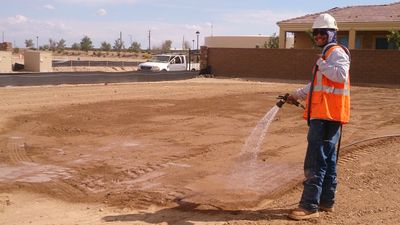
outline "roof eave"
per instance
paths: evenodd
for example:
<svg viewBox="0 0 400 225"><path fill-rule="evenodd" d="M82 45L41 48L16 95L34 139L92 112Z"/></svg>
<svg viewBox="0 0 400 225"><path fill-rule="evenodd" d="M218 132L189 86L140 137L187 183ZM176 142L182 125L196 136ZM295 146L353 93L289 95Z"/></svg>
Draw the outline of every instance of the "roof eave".
<svg viewBox="0 0 400 225"><path fill-rule="evenodd" d="M350 30L375 31L382 30L380 31L395 30L400 30L400 22L339 22L338 24L339 30ZM313 23L282 23L277 25L283 30L290 31L302 31L311 30L312 24Z"/></svg>

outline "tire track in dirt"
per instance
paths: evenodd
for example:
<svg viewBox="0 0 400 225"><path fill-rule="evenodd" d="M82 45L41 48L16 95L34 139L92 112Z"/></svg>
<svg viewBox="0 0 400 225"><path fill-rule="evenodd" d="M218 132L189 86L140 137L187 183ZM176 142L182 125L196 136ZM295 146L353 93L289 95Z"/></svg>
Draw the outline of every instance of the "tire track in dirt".
<svg viewBox="0 0 400 225"><path fill-rule="evenodd" d="M340 157L338 161L338 165L343 165L351 161L355 161L364 156L367 155L373 154L377 151L381 151L385 146L394 145L399 145L400 143L400 137L392 136L394 137L385 137L363 141L359 143L346 147L344 147L341 149L343 153Z"/></svg>
<svg viewBox="0 0 400 225"><path fill-rule="evenodd" d="M13 137L8 137L3 139L0 141L1 147L8 157L9 159L9 163L13 164L11 165L16 165L20 164L24 162L33 162L31 158L27 155L26 148L26 144L24 138L20 137L12 136Z"/></svg>
<svg viewBox="0 0 400 225"><path fill-rule="evenodd" d="M36 193L41 193L60 199L67 201L74 202L79 201L88 202L95 197L89 197L89 193L74 183L76 181L58 179L57 180L53 180L49 182L43 183L33 183L29 184L24 182L23 186L27 187L31 190Z"/></svg>
<svg viewBox="0 0 400 225"><path fill-rule="evenodd" d="M35 192L42 193L51 193L51 195L59 197L63 199L74 199L77 197L82 197L87 195L84 191L80 189L75 185L71 184L66 180L65 180L61 177L64 176L60 174L61 178L52 179L48 182L37 182L17 181L19 186L23 186ZM9 160L9 164L15 166L26 165L26 163L34 163L31 165L42 165L39 163L34 161L28 154L27 150L29 147L26 143L24 138L20 137L13 136L4 138L0 141L0 145L2 149L7 155ZM55 173L59 172L61 171L52 171ZM45 171L46 173L51 171Z"/></svg>
<svg viewBox="0 0 400 225"><path fill-rule="evenodd" d="M135 168L123 170L122 173L127 174L129 179L132 179L137 180L149 174L150 173L158 171L172 166L176 163L183 161L191 160L195 158L200 156L205 155L215 150L217 150L211 147L206 147L206 149L202 148L193 149L191 153L186 154L182 155L174 155L165 157L161 159L161 162L157 163L149 163L144 166L139 166ZM147 180L142 180L145 181Z"/></svg>
<svg viewBox="0 0 400 225"><path fill-rule="evenodd" d="M189 153L182 155L175 155L163 157L158 163L147 163L146 165L125 169L112 168L104 164L97 168L92 168L88 170L98 171L96 175L85 176L85 174L73 178L72 182L76 183L78 187L86 191L89 199L94 195L102 196L106 198L110 205L121 207L131 207L146 208L152 205L156 205L160 206L172 203L178 199L182 199L186 196L193 194L192 190L181 186L177 187L172 184L163 184L160 186L153 187L152 180L153 180L169 174L162 170L172 167L180 166L184 167L187 164L180 164L184 161L191 160L216 150L211 147L199 147L195 149L191 149ZM102 176L100 170L108 171L110 173L105 176ZM92 173L89 171L84 171L88 174Z"/></svg>

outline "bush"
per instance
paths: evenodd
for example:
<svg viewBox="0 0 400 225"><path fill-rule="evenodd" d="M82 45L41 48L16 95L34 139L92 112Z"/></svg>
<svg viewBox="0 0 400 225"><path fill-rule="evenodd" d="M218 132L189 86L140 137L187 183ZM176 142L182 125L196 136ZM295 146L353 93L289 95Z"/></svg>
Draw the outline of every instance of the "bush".
<svg viewBox="0 0 400 225"><path fill-rule="evenodd" d="M142 58L147 59L153 58L152 57L152 55L148 53L143 53Z"/></svg>

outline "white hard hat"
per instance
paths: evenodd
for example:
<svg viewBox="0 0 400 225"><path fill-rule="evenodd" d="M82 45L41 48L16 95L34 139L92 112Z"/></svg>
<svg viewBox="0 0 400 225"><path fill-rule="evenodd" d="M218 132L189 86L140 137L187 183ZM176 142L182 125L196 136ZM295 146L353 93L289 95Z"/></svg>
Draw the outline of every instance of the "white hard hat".
<svg viewBox="0 0 400 225"><path fill-rule="evenodd" d="M338 30L337 24L335 19L330 14L324 13L322 14L321 14L315 19L313 24L312 29L333 29Z"/></svg>

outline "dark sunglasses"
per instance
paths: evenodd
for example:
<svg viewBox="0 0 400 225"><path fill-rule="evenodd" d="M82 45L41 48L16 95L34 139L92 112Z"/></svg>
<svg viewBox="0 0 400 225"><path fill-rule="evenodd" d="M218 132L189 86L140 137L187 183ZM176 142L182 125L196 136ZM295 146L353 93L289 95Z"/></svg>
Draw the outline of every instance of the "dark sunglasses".
<svg viewBox="0 0 400 225"><path fill-rule="evenodd" d="M328 35L328 34L327 30L323 29L314 29L313 32L313 36L317 36L319 33L322 37L324 35Z"/></svg>

